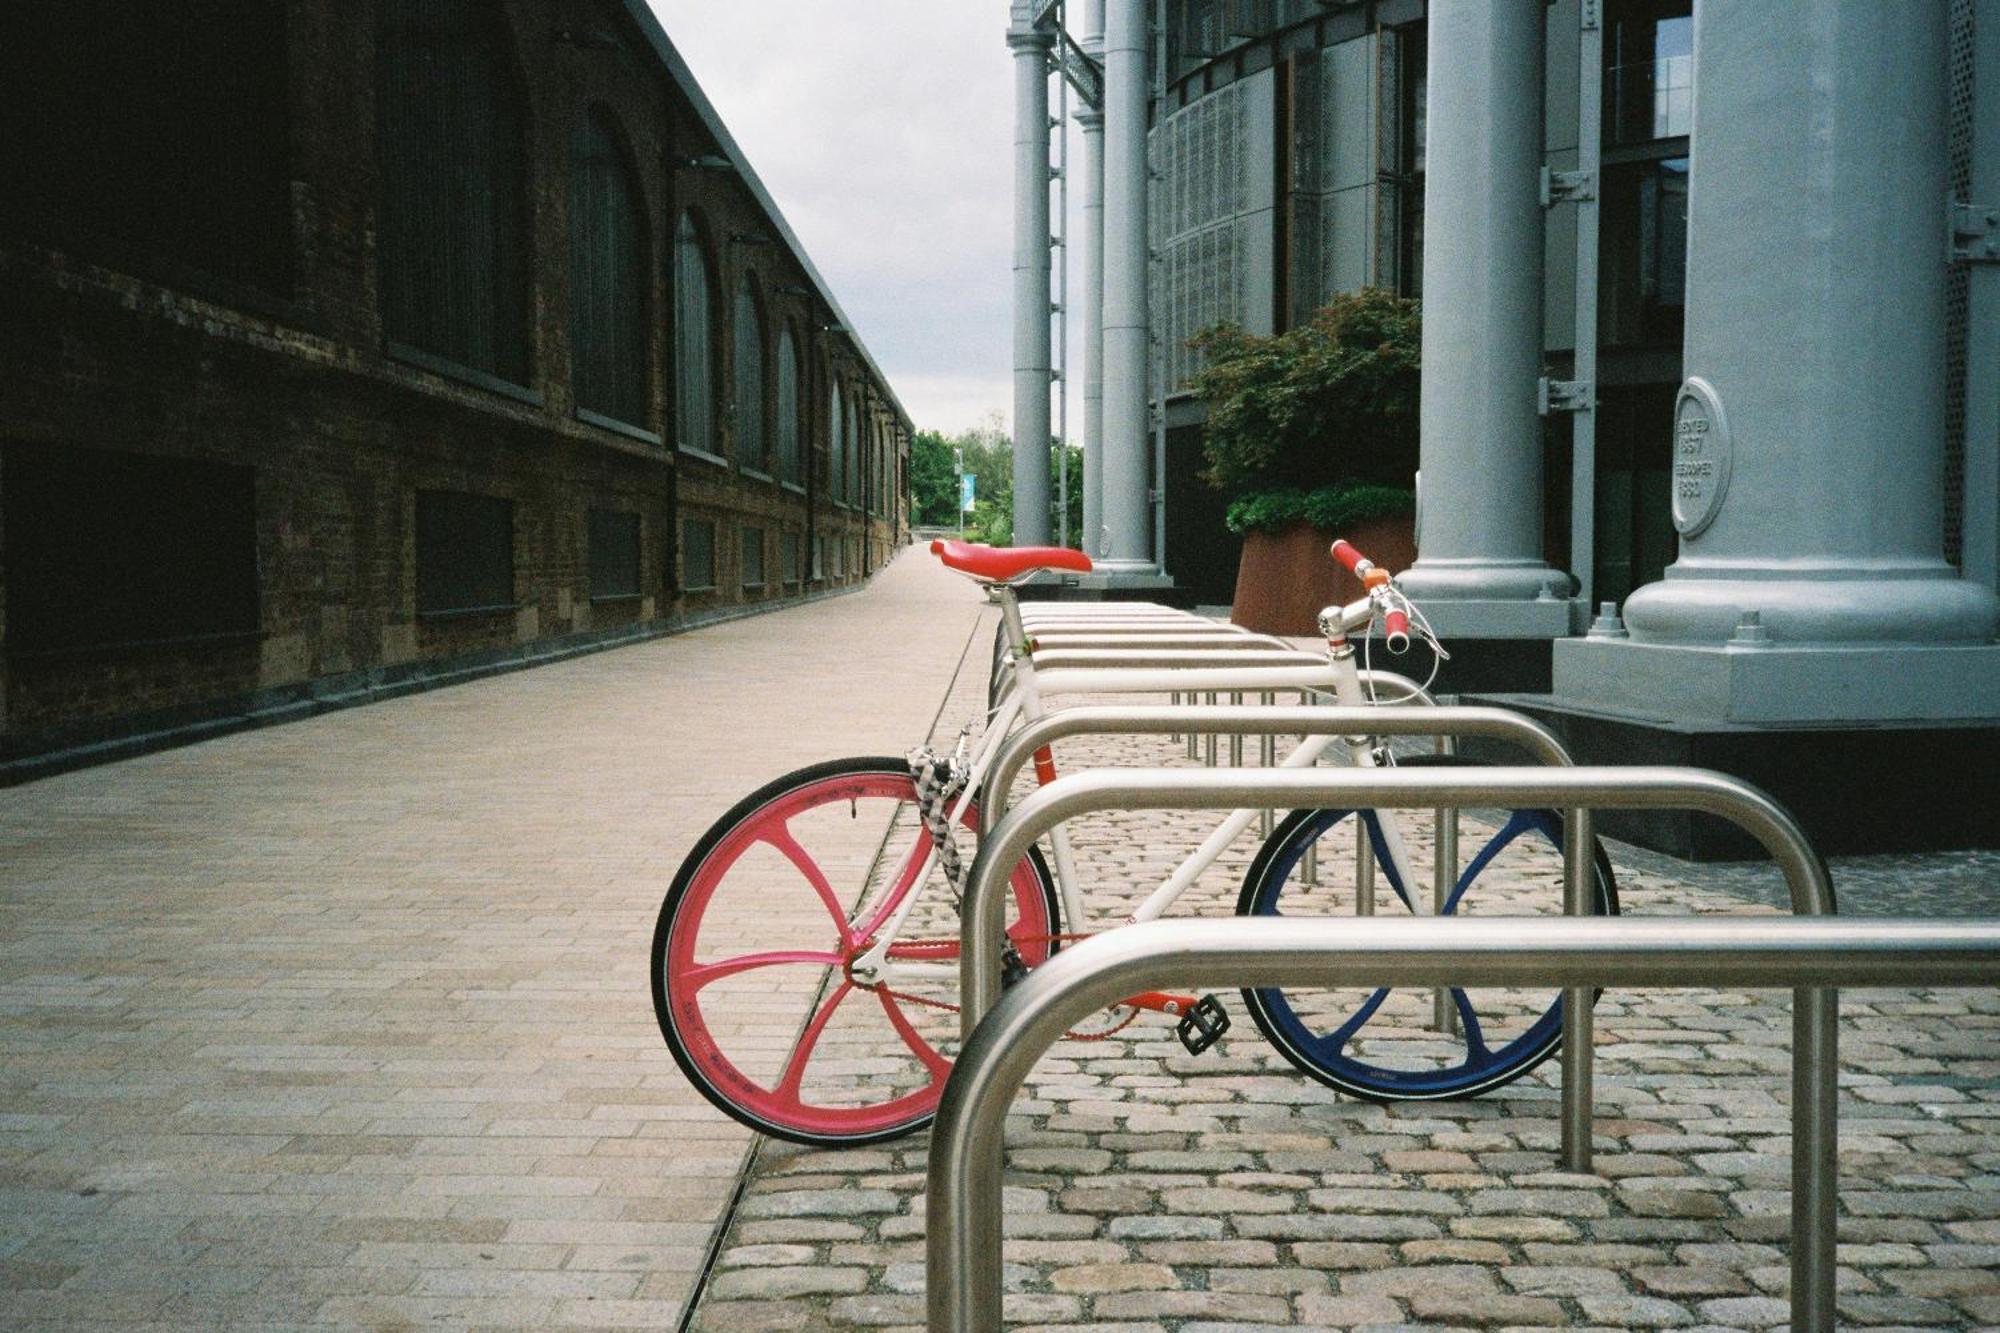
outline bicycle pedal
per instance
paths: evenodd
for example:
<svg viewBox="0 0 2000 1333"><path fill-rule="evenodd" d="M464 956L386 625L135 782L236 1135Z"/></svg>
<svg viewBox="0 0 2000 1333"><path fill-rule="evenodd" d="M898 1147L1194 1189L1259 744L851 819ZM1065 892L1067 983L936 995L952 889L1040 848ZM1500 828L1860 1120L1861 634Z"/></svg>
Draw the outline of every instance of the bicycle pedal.
<svg viewBox="0 0 2000 1333"><path fill-rule="evenodd" d="M1015 948L1010 945L1003 952L1001 983L1003 991L1010 988L1027 977L1029 969Z"/></svg>
<svg viewBox="0 0 2000 1333"><path fill-rule="evenodd" d="M1214 994L1201 996L1185 1013L1175 1027L1176 1034L1188 1053L1198 1055L1210 1048L1230 1029L1231 1023L1228 1013Z"/></svg>

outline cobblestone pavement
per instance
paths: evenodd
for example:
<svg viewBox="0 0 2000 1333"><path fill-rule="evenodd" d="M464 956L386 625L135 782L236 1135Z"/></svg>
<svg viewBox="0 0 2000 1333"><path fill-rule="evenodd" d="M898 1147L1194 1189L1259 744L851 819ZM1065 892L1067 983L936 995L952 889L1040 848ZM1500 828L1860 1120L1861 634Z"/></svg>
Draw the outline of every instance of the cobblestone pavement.
<svg viewBox="0 0 2000 1333"><path fill-rule="evenodd" d="M742 794L778 773L829 754L898 751L925 734L985 604L973 588L913 551L864 592L638 646L0 790L0 1329L675 1327L735 1188L750 1137L691 1091L663 1047L647 997L646 950L665 884L699 832Z"/></svg>
<svg viewBox="0 0 2000 1333"><path fill-rule="evenodd" d="M964 584L912 553L861 594L640 646L0 791L0 1329L675 1328L687 1317L699 1329L914 1326L920 1321L922 1137L842 1154L756 1140L700 1100L664 1051L646 998L645 949L664 885L702 829L737 797L781 771L834 754L897 753L931 727L948 680L947 725L980 709L992 612ZM1600 1178L1556 1173L1553 1086L1539 1073L1474 1103L1388 1109L1349 1101L1294 1072L1243 1019L1218 1051L1188 1058L1156 1017L1044 1060L1010 1127L1009 1299L1015 1324L1124 1330L1459 1325L1768 1327L1782 1321L1787 1136L1783 997L1680 992L1608 994L1600 1004ZM1845 1005L1843 1312L1857 1326L2000 1327L2000 1003L1983 994L1858 992ZM1845 906L1965 911L1993 882L1991 856L1836 861ZM1176 862L1191 821L1135 814L1079 828L1079 859L1105 919ZM1620 854L1626 911L1755 911L1759 875ZM1551 855L1525 847L1490 890L1508 910L1548 903ZM1179 911L1230 911L1253 844L1247 837L1198 883ZM1064 765L1174 759L1172 747L1109 739L1063 747ZM766 926L751 908L728 922L749 948ZM1347 863L1344 825L1322 866L1330 886ZM746 1011L741 1031L764 1041L769 1016Z"/></svg>
<svg viewBox="0 0 2000 1333"><path fill-rule="evenodd" d="M1103 1331L1491 1327L1771 1329L1787 1324L1789 999L1782 992L1705 990L1608 992L1598 1003L1596 1175L1558 1170L1553 1065L1477 1101L1382 1106L1349 1100L1295 1072L1244 1019L1239 996L1225 995L1238 1024L1217 1049L1191 1058L1154 1016L1101 1041L1063 1043L1038 1065L1008 1124L1006 1299L1010 1327ZM1986 991L1850 991L1843 997L1840 1315L1844 1327L2000 1328L2000 997ZM919 1137L843 1152L761 1143L694 1318L697 1330L921 1326L924 1141ZM1995 858L1967 855L1841 859L1833 869L1846 911L1954 914L1993 909ZM1207 826L1192 815L1111 815L1075 827L1083 878L1111 920L1166 873ZM1780 898L1766 869L1698 867L1615 846L1626 913L1769 912ZM1552 850L1519 848L1487 901L1498 910L1552 910L1559 867ZM1253 828L1192 889L1176 914L1231 911L1256 838ZM1058 747L1062 764L1189 762L1173 743L1103 738ZM1351 840L1322 858L1321 877L1345 884ZM965 671L950 709L970 717L983 703ZM1426 829L1406 828L1420 872L1431 856ZM1469 821L1462 856L1492 829Z"/></svg>

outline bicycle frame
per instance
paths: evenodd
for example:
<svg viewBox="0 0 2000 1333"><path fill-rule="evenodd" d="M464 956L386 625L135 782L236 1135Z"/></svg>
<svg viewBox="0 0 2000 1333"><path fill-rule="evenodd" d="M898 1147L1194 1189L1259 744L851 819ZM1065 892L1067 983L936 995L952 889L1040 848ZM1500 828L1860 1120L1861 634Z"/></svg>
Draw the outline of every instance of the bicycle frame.
<svg viewBox="0 0 2000 1333"><path fill-rule="evenodd" d="M949 814L954 827L981 789L999 749L1017 722L1043 718L1042 695L1209 691L1330 690L1339 704L1361 708L1371 703L1345 633L1369 626L1376 612L1368 597L1340 609L1341 638L1331 644L1323 666L1069 669L1038 673L1013 588L1001 583L996 590L1012 655L1011 679L968 762L968 781ZM909 891L882 925L871 948L849 966L852 977L866 985L923 977L948 978L956 974L952 966L890 958L891 950L921 896L937 853L928 852ZM1161 917L1260 814L1253 808L1233 811L1126 919L1127 924ZM1377 766L1368 736L1326 736L1308 736L1278 764L1283 768L1310 768L1331 750L1357 768ZM1050 834L1054 874L1064 919L1077 928L1088 919L1066 828ZM1413 887L1419 882L1394 817L1377 820L1386 853L1399 882L1409 886L1412 914L1427 915L1430 909ZM1037 782L1044 786L1056 779L1052 757L1043 751L1036 756ZM1422 692L1410 683L1412 698Z"/></svg>

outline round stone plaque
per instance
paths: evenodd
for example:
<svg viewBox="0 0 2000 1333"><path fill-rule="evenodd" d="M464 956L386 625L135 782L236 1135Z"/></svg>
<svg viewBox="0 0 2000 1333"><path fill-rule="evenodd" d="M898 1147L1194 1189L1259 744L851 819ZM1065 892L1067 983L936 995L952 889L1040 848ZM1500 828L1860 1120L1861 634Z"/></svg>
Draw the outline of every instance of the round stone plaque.
<svg viewBox="0 0 2000 1333"><path fill-rule="evenodd" d="M1672 515L1675 528L1684 537L1695 537L1712 523L1724 500L1731 472L1732 442L1720 400L1712 385L1700 377L1687 378L1676 400L1672 479Z"/></svg>

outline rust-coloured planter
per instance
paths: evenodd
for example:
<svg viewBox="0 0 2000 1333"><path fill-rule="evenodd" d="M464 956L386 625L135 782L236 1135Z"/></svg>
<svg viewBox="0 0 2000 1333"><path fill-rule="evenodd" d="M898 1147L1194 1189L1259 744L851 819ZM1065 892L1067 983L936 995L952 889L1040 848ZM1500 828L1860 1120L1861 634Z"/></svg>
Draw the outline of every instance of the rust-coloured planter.
<svg viewBox="0 0 2000 1333"><path fill-rule="evenodd" d="M1231 614L1232 622L1257 632L1307 637L1317 633L1316 615L1323 606L1352 601L1362 595L1361 583L1333 560L1328 550L1334 538L1342 536L1380 566L1397 573L1416 560L1413 518L1404 517L1369 520L1335 534L1299 522L1278 533L1255 531L1245 535Z"/></svg>

